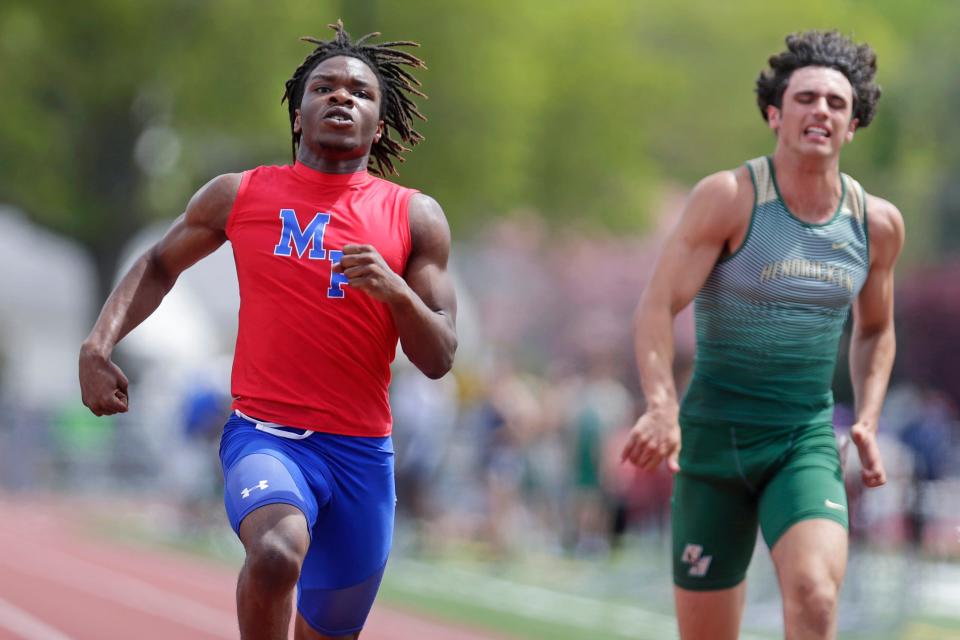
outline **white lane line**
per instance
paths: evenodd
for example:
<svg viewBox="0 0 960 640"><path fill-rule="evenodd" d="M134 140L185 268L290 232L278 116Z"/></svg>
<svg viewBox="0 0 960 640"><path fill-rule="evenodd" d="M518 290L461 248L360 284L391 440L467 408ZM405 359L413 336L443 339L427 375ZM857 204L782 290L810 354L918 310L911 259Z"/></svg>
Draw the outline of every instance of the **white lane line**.
<svg viewBox="0 0 960 640"><path fill-rule="evenodd" d="M28 573L101 598L107 599L132 609L170 620L182 625L222 638L235 639L238 633L236 619L232 613L207 606L139 580L50 548L27 550L13 557L0 555L0 563L24 573Z"/></svg>
<svg viewBox="0 0 960 640"><path fill-rule="evenodd" d="M23 640L71 640L73 639L0 597L0 628L7 629Z"/></svg>

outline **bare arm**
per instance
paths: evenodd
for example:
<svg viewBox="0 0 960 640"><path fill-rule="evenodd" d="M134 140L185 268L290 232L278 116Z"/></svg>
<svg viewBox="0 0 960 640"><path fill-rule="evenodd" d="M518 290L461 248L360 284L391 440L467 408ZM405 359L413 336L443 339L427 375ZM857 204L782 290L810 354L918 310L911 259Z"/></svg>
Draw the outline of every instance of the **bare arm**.
<svg viewBox="0 0 960 640"><path fill-rule="evenodd" d="M401 346L408 358L428 377L439 378L450 370L457 346L455 323L456 315L456 296L447 266L450 248L450 232L444 213L434 199L422 194L414 194L409 202L409 216L412 241L411 253L402 277L392 272L373 247L366 245L349 245L343 248L343 260L334 268L348 276L351 287L362 290L389 306L398 330Z"/></svg>
<svg viewBox="0 0 960 640"><path fill-rule="evenodd" d="M397 324L403 351L418 368L431 378L439 378L451 369L457 345L456 326L456 298L452 280L447 268L450 249L450 230L443 211L435 200L422 194L416 194L411 198L409 214L413 248L403 277L415 295L404 298L390 306Z"/></svg>
<svg viewBox="0 0 960 640"><path fill-rule="evenodd" d="M638 306L634 321L634 342L639 372L647 409L634 428L623 451L623 457L648 470L653 469L666 457L671 470L676 470L676 456L679 449L678 402L672 369L674 353L673 321L676 315L692 301L725 248L736 240L741 240L749 223L753 195L752 184L746 169L742 168L734 172L723 172L707 177L695 187L688 200L680 221L667 240Z"/></svg>
<svg viewBox="0 0 960 640"><path fill-rule="evenodd" d="M883 403L896 351L893 315L893 286L894 266L904 243L904 228L901 214L893 205L881 199L868 196L868 217L871 259L867 279L853 306L853 326L850 349L850 369L856 404L857 422L852 429L851 435L858 448L863 468L863 481L868 486L879 486L885 483L885 474L875 439Z"/></svg>
<svg viewBox="0 0 960 640"><path fill-rule="evenodd" d="M240 174L226 174L211 181L194 195L183 214L175 221L162 239L135 262L108 298L91 332L82 345L80 355L80 384L84 404L97 416L127 411L127 379L110 360L113 349L118 342L156 309L181 272L218 248L226 240L225 223L240 184Z"/></svg>

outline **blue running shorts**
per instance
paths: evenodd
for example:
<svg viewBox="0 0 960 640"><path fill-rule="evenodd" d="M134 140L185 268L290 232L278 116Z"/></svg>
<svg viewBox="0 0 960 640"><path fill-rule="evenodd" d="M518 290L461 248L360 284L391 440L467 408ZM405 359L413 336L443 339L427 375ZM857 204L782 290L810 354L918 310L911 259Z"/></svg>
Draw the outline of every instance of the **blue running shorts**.
<svg viewBox="0 0 960 640"><path fill-rule="evenodd" d="M395 503L393 442L390 437L369 438L307 431L259 421L235 412L225 424L220 447L220 458L224 474L226 511L231 525L237 534L242 520L255 509L268 504L289 503L302 511L308 523L311 540L298 583L298 610L309 625L322 634L336 636L352 634L362 628L378 590L392 543Z"/></svg>

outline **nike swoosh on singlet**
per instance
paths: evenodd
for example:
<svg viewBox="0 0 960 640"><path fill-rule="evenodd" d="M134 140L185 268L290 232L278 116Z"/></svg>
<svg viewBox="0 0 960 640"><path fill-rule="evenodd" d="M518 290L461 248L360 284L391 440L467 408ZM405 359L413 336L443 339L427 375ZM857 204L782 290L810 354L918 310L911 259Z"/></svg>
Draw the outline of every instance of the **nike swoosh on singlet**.
<svg viewBox="0 0 960 640"><path fill-rule="evenodd" d="M849 242L842 242L838 243L834 242L831 246L833 250L839 250L845 248L849 245Z"/></svg>
<svg viewBox="0 0 960 640"><path fill-rule="evenodd" d="M828 508L841 511L845 511L847 510L844 505L833 502L829 499L825 499L824 504Z"/></svg>

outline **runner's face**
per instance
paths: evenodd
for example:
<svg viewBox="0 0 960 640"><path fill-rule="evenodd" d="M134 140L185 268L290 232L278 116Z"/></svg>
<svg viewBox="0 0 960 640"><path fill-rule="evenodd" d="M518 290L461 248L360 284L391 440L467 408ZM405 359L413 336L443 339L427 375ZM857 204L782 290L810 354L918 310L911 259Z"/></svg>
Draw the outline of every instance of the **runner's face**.
<svg viewBox="0 0 960 640"><path fill-rule="evenodd" d="M853 89L850 83L840 71L825 67L812 66L800 68L792 73L783 96L781 108L769 106L767 111L769 125L778 135L778 145L794 150L803 155L836 156L844 144L852 141L858 120L852 118L853 98Z"/></svg>
<svg viewBox="0 0 960 640"><path fill-rule="evenodd" d="M303 98L294 123L294 130L302 133L301 144L305 144L320 157L333 155L339 158L359 157L369 153L372 144L379 140L383 132L383 122L380 118L381 92L377 76L364 62L356 58L345 56L336 56L323 61L315 67L306 80Z"/></svg>

